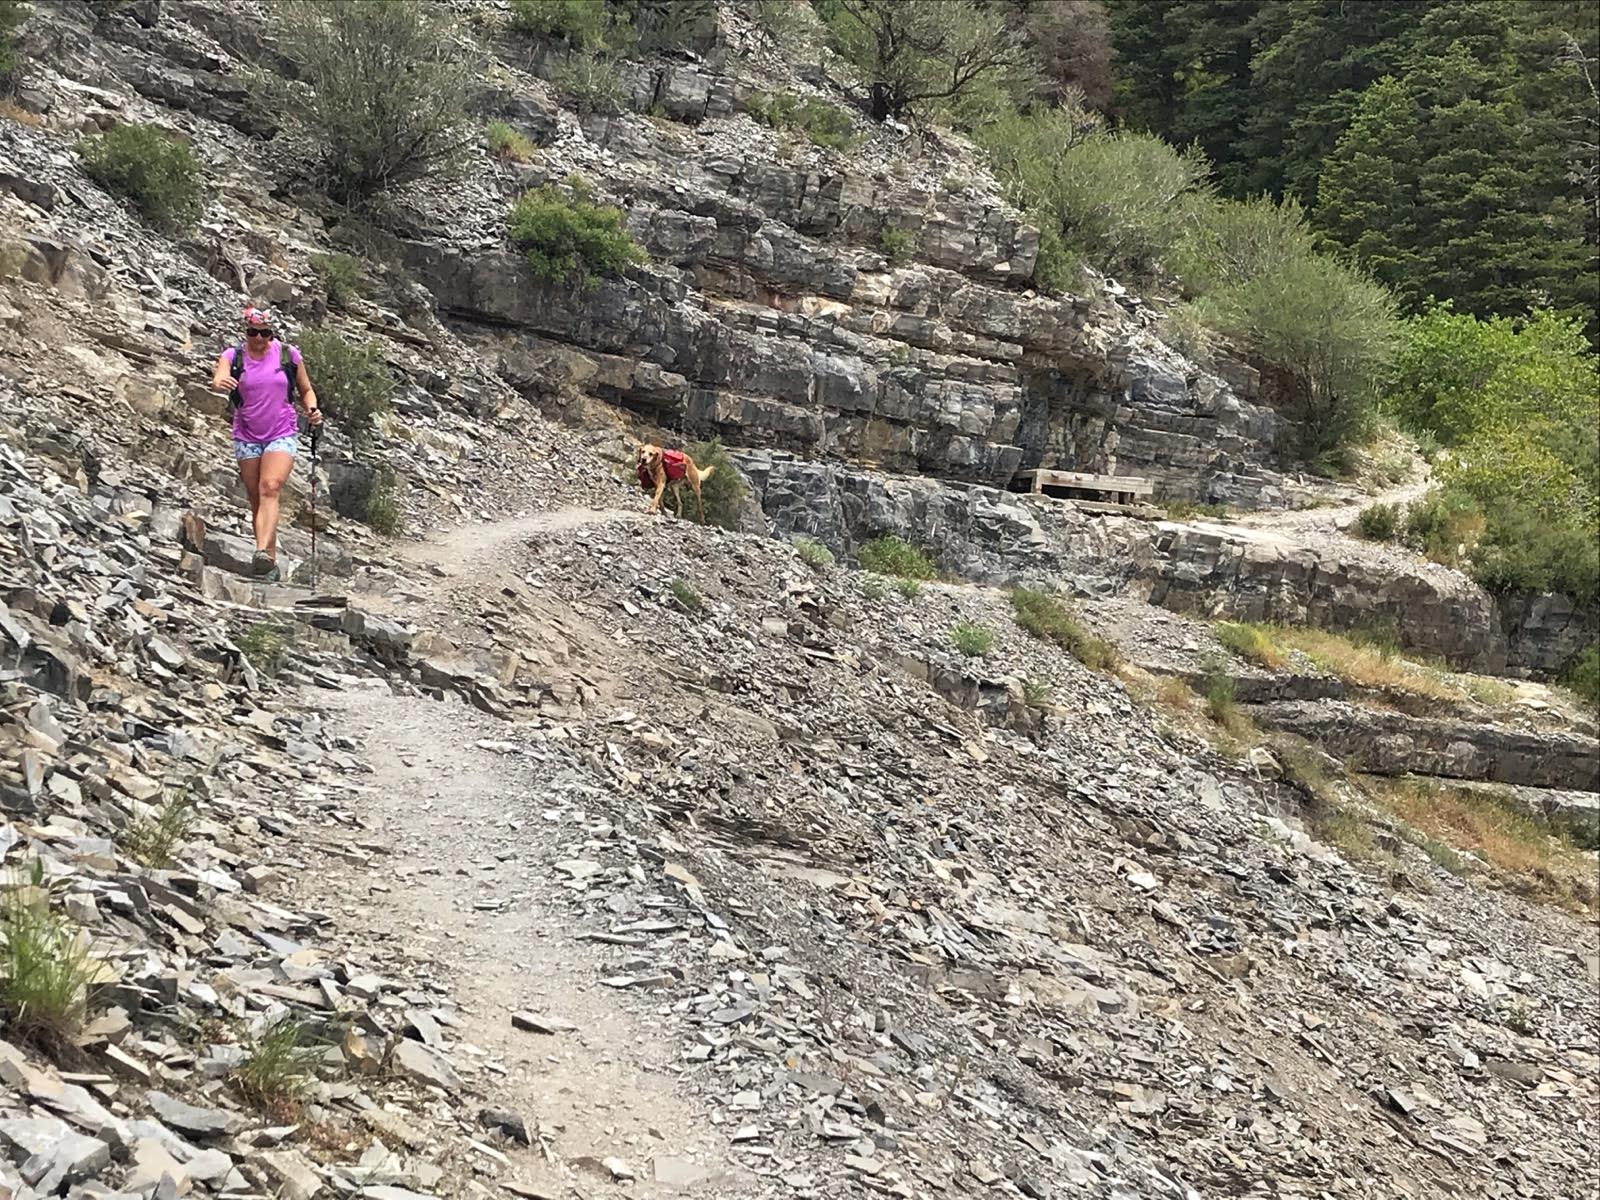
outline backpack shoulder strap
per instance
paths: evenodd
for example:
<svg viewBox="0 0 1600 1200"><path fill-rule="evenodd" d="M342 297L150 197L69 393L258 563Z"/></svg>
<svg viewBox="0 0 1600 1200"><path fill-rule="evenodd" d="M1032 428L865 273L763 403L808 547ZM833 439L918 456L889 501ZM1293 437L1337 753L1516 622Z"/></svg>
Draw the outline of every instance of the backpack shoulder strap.
<svg viewBox="0 0 1600 1200"><path fill-rule="evenodd" d="M287 344L280 342L280 366L285 376L287 385L286 402L293 406L298 399L297 366L293 357L293 348Z"/></svg>
<svg viewBox="0 0 1600 1200"><path fill-rule="evenodd" d="M245 363L244 356L244 346L242 342L232 348L231 376L236 380L242 377Z"/></svg>

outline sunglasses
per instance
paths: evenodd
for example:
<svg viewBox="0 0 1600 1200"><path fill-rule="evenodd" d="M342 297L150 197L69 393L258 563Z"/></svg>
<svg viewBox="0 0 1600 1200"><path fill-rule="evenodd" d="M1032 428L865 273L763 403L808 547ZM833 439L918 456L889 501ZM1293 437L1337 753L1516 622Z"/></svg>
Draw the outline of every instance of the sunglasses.
<svg viewBox="0 0 1600 1200"><path fill-rule="evenodd" d="M246 336L252 338L272 338L274 330L269 329L250 328L246 332Z"/></svg>

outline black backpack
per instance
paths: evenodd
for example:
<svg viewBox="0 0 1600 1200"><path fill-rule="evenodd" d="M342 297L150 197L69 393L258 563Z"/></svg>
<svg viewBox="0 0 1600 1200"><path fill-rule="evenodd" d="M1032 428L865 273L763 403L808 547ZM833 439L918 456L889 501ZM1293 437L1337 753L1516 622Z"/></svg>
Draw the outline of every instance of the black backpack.
<svg viewBox="0 0 1600 1200"><path fill-rule="evenodd" d="M293 361L291 346L280 342L280 369L285 375L287 382L286 402L292 407L298 399L297 367ZM232 352L231 375L236 382L242 378L245 361L245 349L242 341L234 347ZM236 410L243 400L236 387L232 395L232 405Z"/></svg>

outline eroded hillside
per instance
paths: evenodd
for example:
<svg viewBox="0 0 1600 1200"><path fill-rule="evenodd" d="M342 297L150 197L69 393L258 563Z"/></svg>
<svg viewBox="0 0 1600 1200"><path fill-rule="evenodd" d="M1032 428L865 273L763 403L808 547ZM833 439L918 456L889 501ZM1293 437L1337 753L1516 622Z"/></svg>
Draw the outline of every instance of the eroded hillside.
<svg viewBox="0 0 1600 1200"><path fill-rule="evenodd" d="M254 69L280 70L270 6L139 1L106 11L63 2L30 17L28 79L0 124L0 736L7 936L85 968L72 1005L42 1026L10 999L0 1051L0 1192L16 1196L829 1196L1584 1195L1600 1069L1593 720L1525 673L1544 674L1578 647L1585 615L1549 596L1512 611L1458 572L1347 535L1355 508L1281 512L1330 491L1276 458L1278 413L1252 367L1205 372L1165 345L1125 290L1054 299L1027 286L1039 240L959 138L876 128L843 153L784 138L745 112L757 90L829 94L730 14L716 52L621 63L625 112L579 115L548 82L561 64L484 5L462 5L462 34L485 59L475 116L504 120L538 147L526 165L478 152L460 184L409 188L357 217L308 186L298 132L260 114ZM220 400L203 385L247 298L377 350L393 400L367 437L334 423L324 448L314 564L306 463L290 482L285 585L254 583ZM650 259L586 289L536 279L503 229L514 196L577 171L623 212ZM160 233L84 175L72 148L80 133L134 120L181 130L215 185L191 233ZM721 437L751 490L736 532L647 514L630 472L631 436ZM1014 469L1043 463L1154 476L1166 496L1266 510L1241 520L1156 519L1005 492ZM1387 782L1416 771L1427 788L1516 787L1521 869L1477 846L1460 852ZM1023 629L1011 586L1065 592L1100 658ZM1351 632L1387 621L1405 650L1370 657L1217 619ZM886 534L920 556L897 577L855 565ZM376 533L369 495L392 488L406 532ZM334 296L325 254L360 263L358 295Z"/></svg>

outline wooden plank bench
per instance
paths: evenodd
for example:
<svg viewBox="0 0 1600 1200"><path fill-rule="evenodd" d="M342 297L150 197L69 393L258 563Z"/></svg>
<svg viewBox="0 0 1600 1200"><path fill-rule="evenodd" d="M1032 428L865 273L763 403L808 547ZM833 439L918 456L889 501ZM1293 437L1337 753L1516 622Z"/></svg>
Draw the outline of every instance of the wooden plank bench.
<svg viewBox="0 0 1600 1200"><path fill-rule="evenodd" d="M1144 477L1105 475L1041 468L1017 472L1012 481L1011 490L1051 496L1058 498L1103 501L1109 498L1112 503L1133 504L1139 499L1147 499L1153 495L1154 483Z"/></svg>

